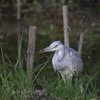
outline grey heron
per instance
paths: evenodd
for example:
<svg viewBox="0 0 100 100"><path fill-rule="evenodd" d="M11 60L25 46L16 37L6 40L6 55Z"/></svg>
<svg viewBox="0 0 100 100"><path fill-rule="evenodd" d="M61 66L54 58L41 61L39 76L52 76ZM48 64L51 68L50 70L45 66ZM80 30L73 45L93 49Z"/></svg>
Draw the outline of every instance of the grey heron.
<svg viewBox="0 0 100 100"><path fill-rule="evenodd" d="M39 51L39 53L48 52L55 51L54 55L52 59L52 62L54 70L59 72L61 75L64 81L69 79L69 78L73 76L74 73L78 73L78 74L82 72L83 70L83 62L80 56L77 51L76 51L73 49L69 47L64 46L60 41L56 41L52 43L51 42L50 46L47 47Z"/></svg>

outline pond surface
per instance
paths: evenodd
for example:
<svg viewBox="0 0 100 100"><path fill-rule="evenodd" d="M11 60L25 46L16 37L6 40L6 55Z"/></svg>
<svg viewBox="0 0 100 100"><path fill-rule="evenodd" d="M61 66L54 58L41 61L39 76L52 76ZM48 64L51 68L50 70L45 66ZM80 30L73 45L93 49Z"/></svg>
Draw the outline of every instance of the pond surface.
<svg viewBox="0 0 100 100"><path fill-rule="evenodd" d="M53 55L53 53L48 53L40 54L36 53L41 49L47 46L54 41L59 40L63 42L64 41L63 34L63 25L62 8L61 6L54 8L43 9L41 6L37 6L41 8L38 8L31 10L25 12L25 10L22 10L20 26L20 29L17 25L16 14L9 15L8 13L6 16L4 12L0 18L0 45L2 45L4 54L7 55L10 60L14 63L16 63L18 56L18 28L20 31L22 35L23 33L22 52L22 58L24 58L24 54L25 56L27 53L28 38L29 26L36 26L37 28L36 46L35 61L35 67L36 67L45 62L46 62L50 55ZM84 37L83 47L82 52L82 57L84 64L84 72L82 73L88 73L86 74L92 75L100 71L100 26L100 13L95 12L90 9L86 9L82 10L78 9L72 10L69 9L69 26L71 30L69 33L70 43L70 47L75 49L76 51L78 48L79 37L80 33L86 33ZM56 74L53 70L51 62L51 58L49 62L42 71L40 77L41 75L49 79L55 79ZM100 78L100 77L98 77L98 82L99 84ZM2 58L0 58L0 62L2 63Z"/></svg>

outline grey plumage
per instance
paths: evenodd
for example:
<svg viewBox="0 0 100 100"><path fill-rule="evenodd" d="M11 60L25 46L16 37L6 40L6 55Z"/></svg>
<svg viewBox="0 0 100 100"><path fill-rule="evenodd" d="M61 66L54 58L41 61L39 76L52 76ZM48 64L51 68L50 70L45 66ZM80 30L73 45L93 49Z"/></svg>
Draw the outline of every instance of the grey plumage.
<svg viewBox="0 0 100 100"><path fill-rule="evenodd" d="M54 70L59 72L61 75L64 81L66 80L64 79L69 79L74 73L78 73L78 74L82 72L83 68L83 62L80 56L77 51L76 51L73 49L69 47L64 46L60 41L56 41L54 42L49 46L41 50L40 49L40 53L46 52L55 51L55 53L52 59L52 62Z"/></svg>

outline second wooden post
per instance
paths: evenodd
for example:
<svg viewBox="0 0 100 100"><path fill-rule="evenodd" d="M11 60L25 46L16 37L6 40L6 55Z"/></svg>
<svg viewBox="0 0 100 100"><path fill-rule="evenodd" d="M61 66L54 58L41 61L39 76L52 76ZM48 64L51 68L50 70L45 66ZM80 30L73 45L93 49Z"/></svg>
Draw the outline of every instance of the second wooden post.
<svg viewBox="0 0 100 100"><path fill-rule="evenodd" d="M27 80L28 84L32 85L33 74L34 66L34 60L35 52L35 48L36 34L36 27L34 26L30 26L29 29L29 38L28 45L27 58L27 70L28 76Z"/></svg>

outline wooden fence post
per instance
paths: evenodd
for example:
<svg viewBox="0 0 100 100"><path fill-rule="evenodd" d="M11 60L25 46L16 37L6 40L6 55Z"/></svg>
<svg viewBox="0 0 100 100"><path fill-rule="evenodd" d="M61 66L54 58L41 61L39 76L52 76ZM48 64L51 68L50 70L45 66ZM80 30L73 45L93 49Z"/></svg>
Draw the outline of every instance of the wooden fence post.
<svg viewBox="0 0 100 100"><path fill-rule="evenodd" d="M68 33L69 29L68 24L68 7L64 5L62 8L63 10L63 22L64 34L64 45L69 47L69 37Z"/></svg>
<svg viewBox="0 0 100 100"><path fill-rule="evenodd" d="M21 16L21 9L20 4L21 6L21 1L19 0L17 0L17 34L18 38L17 36L18 41L17 39L18 45L18 64L20 68L22 68L22 64L21 53L21 29L20 31L21 23L20 24ZM17 64L16 63L16 65L17 65Z"/></svg>
<svg viewBox="0 0 100 100"><path fill-rule="evenodd" d="M84 33L81 33L80 36L78 49L78 53L80 54L81 57L82 51L82 47L84 35Z"/></svg>
<svg viewBox="0 0 100 100"><path fill-rule="evenodd" d="M20 10L20 3L21 5L20 0L17 0L17 20L20 20L21 15Z"/></svg>
<svg viewBox="0 0 100 100"><path fill-rule="evenodd" d="M35 48L36 34L36 27L34 26L30 26L29 29L29 38L28 45L27 58L28 59L27 64L27 71L29 78L28 76L27 83L31 85L32 83L33 76L34 64Z"/></svg>
<svg viewBox="0 0 100 100"><path fill-rule="evenodd" d="M20 29L20 21L21 17L20 6L20 0L17 0L17 21L18 33L18 48L20 44L20 37L21 39L20 32L21 34Z"/></svg>

